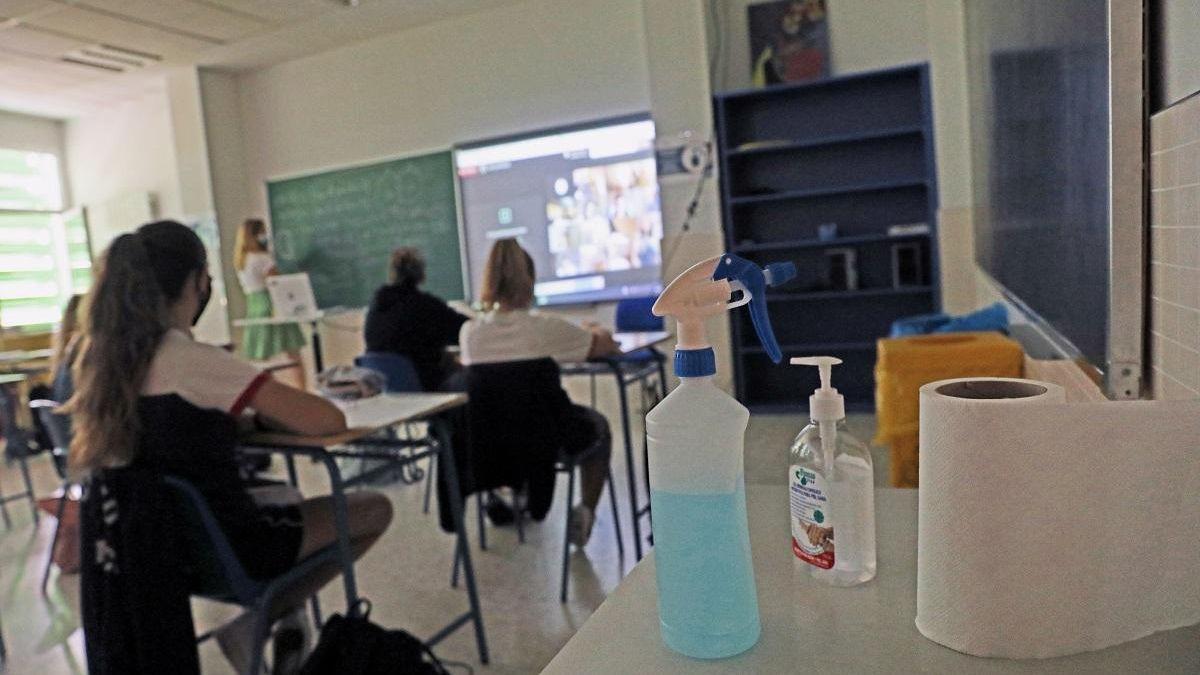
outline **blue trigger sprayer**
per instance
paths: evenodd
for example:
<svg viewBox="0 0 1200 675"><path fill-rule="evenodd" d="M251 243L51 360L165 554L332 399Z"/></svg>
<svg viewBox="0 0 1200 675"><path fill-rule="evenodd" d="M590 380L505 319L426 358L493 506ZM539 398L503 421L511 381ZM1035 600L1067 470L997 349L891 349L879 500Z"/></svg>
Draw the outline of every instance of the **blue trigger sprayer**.
<svg viewBox="0 0 1200 675"><path fill-rule="evenodd" d="M646 416L660 627L664 643L673 650L697 658L722 658L743 652L758 642L760 627L746 513L743 461L744 436L750 413L746 408L715 385L716 359L703 325L707 318L747 304L760 342L776 364L783 358L770 324L766 306L766 288L784 284L797 274L792 263L775 263L763 268L729 253L693 265L664 289L652 309L654 315L675 317L679 332L673 366L681 384ZM736 290L742 294L737 300L729 300Z"/></svg>

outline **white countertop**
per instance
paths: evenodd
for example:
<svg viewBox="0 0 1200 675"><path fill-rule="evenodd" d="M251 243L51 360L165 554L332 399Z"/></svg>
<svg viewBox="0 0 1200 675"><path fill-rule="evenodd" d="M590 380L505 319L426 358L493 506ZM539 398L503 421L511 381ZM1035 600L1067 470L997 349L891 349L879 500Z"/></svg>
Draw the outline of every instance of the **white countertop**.
<svg viewBox="0 0 1200 675"><path fill-rule="evenodd" d="M876 491L878 574L873 581L855 588L833 588L814 581L794 566L789 546L787 485L747 485L748 510L762 628L760 643L741 655L718 661L700 661L680 655L663 646L659 633L653 553L642 560L547 667L543 673L781 673L785 672L896 673L1131 673L1154 672L1200 673L1200 625L1161 633L1096 652L1045 660L1009 660L975 657L953 651L923 637L914 625L916 594L917 490L883 489Z"/></svg>

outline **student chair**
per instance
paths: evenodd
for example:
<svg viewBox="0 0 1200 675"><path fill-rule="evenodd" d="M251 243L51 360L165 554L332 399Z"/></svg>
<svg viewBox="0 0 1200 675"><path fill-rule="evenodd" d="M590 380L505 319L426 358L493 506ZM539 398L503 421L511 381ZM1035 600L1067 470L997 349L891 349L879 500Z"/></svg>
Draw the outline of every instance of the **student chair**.
<svg viewBox="0 0 1200 675"><path fill-rule="evenodd" d="M52 444L51 451L54 467L62 483L60 496L57 502L55 517L56 521L52 537L48 549L41 585L41 594L46 595L48 582L63 519L73 486L72 482L67 478L66 463L71 437L69 417L53 412L61 405L55 401L44 399L30 401L29 407L43 426Z"/></svg>
<svg viewBox="0 0 1200 675"><path fill-rule="evenodd" d="M424 391L415 367L410 358L401 354L386 352L367 352L355 358L355 366L376 371L385 377L385 389L387 393L411 393ZM426 481L423 512L428 514L437 455L432 455L426 468ZM419 471L411 480L420 480ZM406 424L405 431L411 437L411 431ZM415 465L411 468L416 469Z"/></svg>
<svg viewBox="0 0 1200 675"><path fill-rule="evenodd" d="M20 427L17 423L15 394L9 386L0 385L0 428L5 440L5 458L8 463L17 463L24 483L24 491L6 496L0 494L0 513L6 528L11 528L11 521L7 508L7 502L23 499L28 499L32 512L32 520L35 527L39 524L39 516L28 466L28 459L33 453L29 431Z"/></svg>
<svg viewBox="0 0 1200 675"><path fill-rule="evenodd" d="M253 579L242 565L202 494L191 483L176 477L164 476L163 481L179 495L190 550L196 554L188 573L193 585L191 594L222 602L236 604L245 608L256 610L255 637L250 673L262 672L264 645L269 636L271 622L268 611L277 596L324 565L342 565L336 544L331 544L297 563L294 567L275 578L265 581ZM203 642L215 636L216 630L197 636L197 642Z"/></svg>
<svg viewBox="0 0 1200 675"><path fill-rule="evenodd" d="M368 352L355 358L355 365L359 367L374 370L384 375L386 384L386 391L390 393L419 392L423 391L417 372L410 358L401 354L382 352Z"/></svg>
<svg viewBox="0 0 1200 675"><path fill-rule="evenodd" d="M651 313L656 297L625 299L618 302L616 307L615 324L616 332L652 332L664 330L664 319ZM623 361L633 364L660 363L665 361L665 357L655 348L651 347L627 354L622 357Z"/></svg>
<svg viewBox="0 0 1200 675"><path fill-rule="evenodd" d="M466 368L470 440L469 445L469 490L480 494L487 489L507 485L526 492L529 509L537 518L549 509L557 473L569 475L564 524L560 601L566 603L570 560L569 521L574 499L576 470L590 455L568 455L561 451L568 433L567 425L572 423L571 402L562 388L559 367L551 358L473 365ZM607 480L618 553L624 555L618 507L610 470ZM523 517L524 505L513 503L519 540L524 543ZM481 547L486 547L482 500L477 499Z"/></svg>

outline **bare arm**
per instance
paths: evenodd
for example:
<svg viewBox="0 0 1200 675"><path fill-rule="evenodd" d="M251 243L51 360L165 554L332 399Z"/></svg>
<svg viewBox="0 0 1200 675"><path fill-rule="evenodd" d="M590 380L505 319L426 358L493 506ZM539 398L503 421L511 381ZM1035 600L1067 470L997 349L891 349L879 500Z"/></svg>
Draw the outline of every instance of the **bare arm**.
<svg viewBox="0 0 1200 675"><path fill-rule="evenodd" d="M614 339L611 333L603 328L592 327L592 342L588 355L588 359L596 359L620 355L621 351L620 346Z"/></svg>
<svg viewBox="0 0 1200 675"><path fill-rule="evenodd" d="M330 402L320 397L269 379L258 390L251 399L250 404L262 417L272 425L281 429L308 436L322 436L334 434L347 429L344 413Z"/></svg>

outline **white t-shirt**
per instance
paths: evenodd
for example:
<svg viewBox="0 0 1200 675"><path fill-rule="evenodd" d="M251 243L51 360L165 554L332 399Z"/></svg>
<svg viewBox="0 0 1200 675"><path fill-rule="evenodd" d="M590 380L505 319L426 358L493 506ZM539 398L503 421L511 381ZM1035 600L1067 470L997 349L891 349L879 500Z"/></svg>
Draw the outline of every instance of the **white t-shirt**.
<svg viewBox="0 0 1200 675"><path fill-rule="evenodd" d="M275 265L275 261L269 253L263 252L253 252L246 255L243 268L238 271L238 277L244 292L248 294L262 291L266 289L266 280L269 273Z"/></svg>
<svg viewBox="0 0 1200 675"><path fill-rule="evenodd" d="M198 408L221 410L235 416L240 414L260 387L270 378L269 374L219 347L197 342L187 333L178 329L169 329L157 349L141 392L142 397L176 394Z"/></svg>
<svg viewBox="0 0 1200 675"><path fill-rule="evenodd" d="M466 365L535 359L549 357L560 363L585 361L590 351L593 337L590 331L561 318L528 310L509 311L493 311L482 314L464 324L460 330L461 361Z"/></svg>

